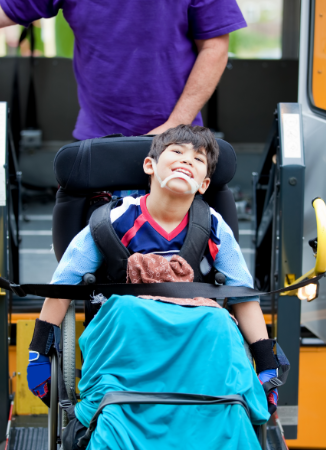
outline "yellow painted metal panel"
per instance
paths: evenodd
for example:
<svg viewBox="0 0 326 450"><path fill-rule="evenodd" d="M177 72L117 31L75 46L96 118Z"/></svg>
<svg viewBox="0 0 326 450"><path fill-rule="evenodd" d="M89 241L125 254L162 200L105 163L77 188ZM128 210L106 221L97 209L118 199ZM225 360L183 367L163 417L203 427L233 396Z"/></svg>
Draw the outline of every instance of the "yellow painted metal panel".
<svg viewBox="0 0 326 450"><path fill-rule="evenodd" d="M264 314L264 319L266 324L268 325L272 324L272 314Z"/></svg>
<svg viewBox="0 0 326 450"><path fill-rule="evenodd" d="M325 0L316 0L315 5L315 20L314 39L313 58L312 81L312 93L315 105L319 108L326 110L326 4Z"/></svg>
<svg viewBox="0 0 326 450"><path fill-rule="evenodd" d="M17 375L13 377L13 374L17 372L16 369L16 346L9 345L9 369L10 385L9 383L10 394L14 392L16 392L16 385ZM16 404L14 401L13 415L17 414L16 413Z"/></svg>
<svg viewBox="0 0 326 450"><path fill-rule="evenodd" d="M317 230L318 247L317 252L315 268L315 273L318 274L324 273L326 270L326 217L326 208L324 200L320 198L316 198L313 202L313 206L316 214ZM325 84L324 88L326 94L326 74L325 77ZM325 54L325 63L326 61L326 52ZM326 46L326 40L325 42L325 48ZM326 7L325 12L326 14Z"/></svg>
<svg viewBox="0 0 326 450"><path fill-rule="evenodd" d="M42 401L35 396L29 391L27 381L28 349L30 343L32 339L35 322L34 320L17 321L17 387L15 403L16 403L16 412L18 415L31 414L48 414L48 409L42 402Z"/></svg>
<svg viewBox="0 0 326 450"><path fill-rule="evenodd" d="M17 376L13 380L13 390L16 394L15 404L16 410L16 414L20 415L35 414L48 414L48 408L36 397L29 391L27 383L28 348L33 335L35 320L17 320L17 347L10 346L10 360L9 365L10 376L15 371L17 372ZM76 367L80 369L81 367L81 356L78 344L78 340L84 329L83 325L83 321L76 321ZM76 387L80 381L76 378Z"/></svg>
<svg viewBox="0 0 326 450"><path fill-rule="evenodd" d="M17 375L13 378L12 378L14 373L16 372L17 374L16 365L16 346L11 346L10 344L9 349L9 375L11 379L11 393L14 392L16 392L16 383Z"/></svg>
<svg viewBox="0 0 326 450"><path fill-rule="evenodd" d="M39 318L40 313L13 313L11 317L11 323L16 323L20 320L34 320L38 318ZM85 317L84 313L76 313L76 321L80 321L83 322Z"/></svg>
<svg viewBox="0 0 326 450"><path fill-rule="evenodd" d="M301 347L300 352L299 385L299 408L298 439L294 440L287 440L287 443L290 448L303 449L326 449L325 417L326 393L326 347Z"/></svg>
<svg viewBox="0 0 326 450"><path fill-rule="evenodd" d="M80 337L84 330L83 322L82 321L78 321L77 320L75 329L76 347L76 353L75 351L76 357L76 368L81 369L81 353L79 348L78 341L79 337ZM80 379L76 378L76 392L79 393L78 384Z"/></svg>

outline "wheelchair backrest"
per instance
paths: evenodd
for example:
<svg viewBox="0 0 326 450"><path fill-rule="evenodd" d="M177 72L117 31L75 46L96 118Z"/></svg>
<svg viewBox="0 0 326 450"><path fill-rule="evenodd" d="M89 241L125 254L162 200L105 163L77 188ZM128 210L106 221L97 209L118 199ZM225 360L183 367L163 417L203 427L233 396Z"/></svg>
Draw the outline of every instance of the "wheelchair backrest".
<svg viewBox="0 0 326 450"><path fill-rule="evenodd" d="M149 190L148 177L143 171L143 161L149 152L153 136L124 137L113 136L102 138L90 139L66 145L59 150L54 161L54 171L60 187L57 193L56 202L53 213L53 244L56 257L59 261L70 242L86 225L92 209L101 203L91 206L91 201L98 192L107 191L113 192L119 190ZM236 155L231 145L221 139L217 139L220 150L219 160L215 171L211 179L211 184L204 197L208 204L221 214L233 231L235 237L238 241L238 224L235 203L232 194L227 185L232 179L236 170Z"/></svg>

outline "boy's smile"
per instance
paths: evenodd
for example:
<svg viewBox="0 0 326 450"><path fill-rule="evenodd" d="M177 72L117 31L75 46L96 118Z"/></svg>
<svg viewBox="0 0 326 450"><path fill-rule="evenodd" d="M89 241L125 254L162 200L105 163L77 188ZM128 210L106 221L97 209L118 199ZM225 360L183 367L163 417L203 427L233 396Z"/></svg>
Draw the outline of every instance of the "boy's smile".
<svg viewBox="0 0 326 450"><path fill-rule="evenodd" d="M195 181L200 187L197 192L204 193L209 185L209 178L206 177L207 171L207 159L204 149L194 150L192 143L183 143L181 144L171 144L162 152L157 163L156 163L158 175L163 181L173 173L178 172L184 174ZM177 177L168 181L166 186L168 189L176 194L185 194L189 192L189 183L183 178L177 178ZM153 176L152 183L158 183L157 178ZM146 165L146 159L145 163L144 170Z"/></svg>
<svg viewBox="0 0 326 450"><path fill-rule="evenodd" d="M193 178L193 175L191 171L187 169L181 167L179 168L173 169L173 172L180 172L184 173L191 178Z"/></svg>

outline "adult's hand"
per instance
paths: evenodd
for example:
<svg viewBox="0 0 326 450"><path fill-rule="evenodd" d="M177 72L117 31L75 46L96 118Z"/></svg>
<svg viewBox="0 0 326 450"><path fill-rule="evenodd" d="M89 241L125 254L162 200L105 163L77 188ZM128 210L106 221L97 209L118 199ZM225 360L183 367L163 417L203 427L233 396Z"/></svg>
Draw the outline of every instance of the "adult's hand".
<svg viewBox="0 0 326 450"><path fill-rule="evenodd" d="M0 28L3 28L8 26L15 25L15 22L13 21L6 15L1 6L0 7Z"/></svg>
<svg viewBox="0 0 326 450"><path fill-rule="evenodd" d="M173 128L182 123L183 122L178 123L174 123L168 120L169 121L167 121L161 125L153 129L146 134L151 135L155 135L160 134L171 128Z"/></svg>

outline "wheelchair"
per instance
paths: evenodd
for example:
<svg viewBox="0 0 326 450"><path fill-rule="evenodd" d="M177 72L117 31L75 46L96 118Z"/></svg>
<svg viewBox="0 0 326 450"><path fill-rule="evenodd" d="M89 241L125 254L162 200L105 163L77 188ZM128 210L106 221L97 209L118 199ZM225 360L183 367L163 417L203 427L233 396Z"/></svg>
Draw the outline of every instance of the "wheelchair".
<svg viewBox="0 0 326 450"><path fill-rule="evenodd" d="M73 237L86 226L93 211L100 206L111 200L111 196L135 193L148 193L148 176L143 172L142 164L149 151L152 140L151 136L128 137L112 136L73 143L60 149L54 160L54 171L60 187L57 193L56 203L53 213L53 244L56 257L59 261ZM62 370L63 381L70 401L74 404L77 399L75 383L75 302L72 301L62 324L61 331L62 359L54 352L51 359L51 406L49 410L49 450L57 449L62 439L62 431L68 423L67 413L58 404L58 379ZM232 230L237 241L239 235L236 208L233 196L227 185L232 179L236 170L236 156L232 146L223 140L217 139L220 149L219 160L209 188L204 197L205 201L221 215ZM90 302L85 301L85 326L89 323L96 312ZM259 434L261 445L265 449L266 433L266 426L262 426ZM248 345L245 345L247 356L253 364Z"/></svg>

